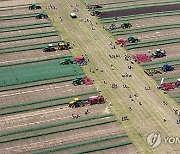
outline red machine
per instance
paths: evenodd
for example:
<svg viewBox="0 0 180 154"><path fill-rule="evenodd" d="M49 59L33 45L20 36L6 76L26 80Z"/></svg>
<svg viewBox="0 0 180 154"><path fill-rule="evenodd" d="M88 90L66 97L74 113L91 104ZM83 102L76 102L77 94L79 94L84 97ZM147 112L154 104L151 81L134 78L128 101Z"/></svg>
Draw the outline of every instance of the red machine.
<svg viewBox="0 0 180 154"><path fill-rule="evenodd" d="M96 5L91 5L87 6L87 10L88 9L101 8L103 7L98 4L94 4Z"/></svg>
<svg viewBox="0 0 180 154"><path fill-rule="evenodd" d="M75 58L74 61L79 65L86 65L88 63L84 60L86 59L82 56L79 56Z"/></svg>
<svg viewBox="0 0 180 154"><path fill-rule="evenodd" d="M102 96L92 96L88 98L88 104L92 105L95 104L101 104L105 103L104 97Z"/></svg>
<svg viewBox="0 0 180 154"><path fill-rule="evenodd" d="M139 63L143 63L151 61L151 56L147 56L146 54L135 54L132 56L135 61L135 62Z"/></svg>
<svg viewBox="0 0 180 154"><path fill-rule="evenodd" d="M84 79L83 77L83 81L86 85L90 85L94 83L93 82L92 79L91 79L87 77L85 77Z"/></svg>
<svg viewBox="0 0 180 154"><path fill-rule="evenodd" d="M161 84L158 88L162 90L166 90L167 91L171 89L174 89L175 87L173 84L169 83L164 83L166 84Z"/></svg>
<svg viewBox="0 0 180 154"><path fill-rule="evenodd" d="M119 44L122 46L123 46L128 43L128 41L123 39L116 39L118 40L114 43Z"/></svg>

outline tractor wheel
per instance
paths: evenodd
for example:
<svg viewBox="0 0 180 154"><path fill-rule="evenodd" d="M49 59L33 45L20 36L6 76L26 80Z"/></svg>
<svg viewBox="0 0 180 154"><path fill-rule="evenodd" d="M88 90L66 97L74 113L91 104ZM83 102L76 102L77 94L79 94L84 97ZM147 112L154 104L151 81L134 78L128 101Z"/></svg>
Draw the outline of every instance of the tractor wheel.
<svg viewBox="0 0 180 154"><path fill-rule="evenodd" d="M75 108L77 107L73 104L72 103L71 108Z"/></svg>

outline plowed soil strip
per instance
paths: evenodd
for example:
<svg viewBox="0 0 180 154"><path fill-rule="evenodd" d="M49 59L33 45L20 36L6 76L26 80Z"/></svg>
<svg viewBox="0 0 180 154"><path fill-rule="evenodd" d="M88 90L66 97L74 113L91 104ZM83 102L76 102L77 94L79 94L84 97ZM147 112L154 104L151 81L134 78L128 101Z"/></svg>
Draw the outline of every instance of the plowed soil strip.
<svg viewBox="0 0 180 154"><path fill-rule="evenodd" d="M102 18L106 18L120 16L126 16L140 14L150 13L157 12L162 12L169 11L180 10L180 4L173 4L173 5L157 6L147 7L141 8L135 9L137 8L125 10L120 10L107 12L103 15L99 16Z"/></svg>

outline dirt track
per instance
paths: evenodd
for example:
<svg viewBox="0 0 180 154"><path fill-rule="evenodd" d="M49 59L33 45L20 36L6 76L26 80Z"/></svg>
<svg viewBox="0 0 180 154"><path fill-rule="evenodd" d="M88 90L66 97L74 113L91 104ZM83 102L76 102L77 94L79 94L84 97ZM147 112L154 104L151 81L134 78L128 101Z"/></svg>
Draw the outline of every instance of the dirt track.
<svg viewBox="0 0 180 154"><path fill-rule="evenodd" d="M159 6L147 7L149 8L143 7L145 8L131 9L125 10L113 11L107 12L103 15L99 16L102 18L106 18L118 16L126 16L131 15L142 14L147 13L160 12L169 11L180 10L180 4L176 4L174 5Z"/></svg>

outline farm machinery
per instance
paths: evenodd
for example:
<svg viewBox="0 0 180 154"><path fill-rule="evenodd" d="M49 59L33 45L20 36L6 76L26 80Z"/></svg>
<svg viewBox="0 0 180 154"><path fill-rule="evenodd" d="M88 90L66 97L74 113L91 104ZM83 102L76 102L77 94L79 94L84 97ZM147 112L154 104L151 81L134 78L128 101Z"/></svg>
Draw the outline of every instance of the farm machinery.
<svg viewBox="0 0 180 154"><path fill-rule="evenodd" d="M153 76L155 74L162 74L162 72L160 70L156 69L148 69L143 71L149 76Z"/></svg>
<svg viewBox="0 0 180 154"><path fill-rule="evenodd" d="M41 6L40 5L32 4L30 5L29 6L29 10L40 9L41 9Z"/></svg>
<svg viewBox="0 0 180 154"><path fill-rule="evenodd" d="M69 103L69 107L72 108L82 107L86 105L87 104L88 105L101 104L105 103L105 100L103 96L93 96L89 97L87 101L83 101L78 98L74 98L74 100Z"/></svg>
<svg viewBox="0 0 180 154"><path fill-rule="evenodd" d="M156 51L151 55L153 59L154 58L159 58L167 56L166 55L166 54L165 50L160 49L156 49Z"/></svg>
<svg viewBox="0 0 180 154"><path fill-rule="evenodd" d="M145 54L135 54L132 56L135 61L135 62L139 63L143 63L151 61L151 56L149 56Z"/></svg>
<svg viewBox="0 0 180 154"><path fill-rule="evenodd" d="M63 65L74 64L74 59L73 61L70 57L66 57L63 61L60 62L60 65Z"/></svg>
<svg viewBox="0 0 180 154"><path fill-rule="evenodd" d="M40 12L34 17L37 19L44 19L42 18L47 19L48 17L48 15L42 12Z"/></svg>
<svg viewBox="0 0 180 154"><path fill-rule="evenodd" d="M70 42L60 41L58 44L58 49L61 50L67 50L71 48L70 46Z"/></svg>
<svg viewBox="0 0 180 154"><path fill-rule="evenodd" d="M82 56L77 56L79 57L75 57L74 60L69 57L66 57L62 62L61 60L60 65L64 65L73 64L77 64L81 66L82 65L86 65L87 63L84 57Z"/></svg>
<svg viewBox="0 0 180 154"><path fill-rule="evenodd" d="M119 44L122 46L123 46L128 43L128 41L124 39L116 39L118 40L114 43Z"/></svg>
<svg viewBox="0 0 180 154"><path fill-rule="evenodd" d="M117 27L115 23L112 23L109 27L109 28L106 29L108 30L112 30L117 29Z"/></svg>
<svg viewBox="0 0 180 154"><path fill-rule="evenodd" d="M167 91L171 89L178 88L180 85L180 79L178 79L173 83L163 83L164 79L165 78L162 78L161 83L161 85L156 88Z"/></svg>
<svg viewBox="0 0 180 154"><path fill-rule="evenodd" d="M86 84L87 85L91 85L92 84L92 80L90 78L86 77L84 77L80 75L81 76L77 76L72 82L72 84L76 86L77 85Z"/></svg>
<svg viewBox="0 0 180 154"><path fill-rule="evenodd" d="M57 50L53 47L52 46L54 45L50 44L42 50L44 51L42 52L50 52L55 51Z"/></svg>
<svg viewBox="0 0 180 154"><path fill-rule="evenodd" d="M101 8L103 7L98 4L94 4L96 5L89 5L88 4L87 9L90 9Z"/></svg>
<svg viewBox="0 0 180 154"><path fill-rule="evenodd" d="M164 64L161 68L163 72L172 71L174 70L174 67L168 64Z"/></svg>
<svg viewBox="0 0 180 154"><path fill-rule="evenodd" d="M123 28L123 29L132 27L132 25L128 22L124 22L121 24L121 28Z"/></svg>
<svg viewBox="0 0 180 154"><path fill-rule="evenodd" d="M139 39L134 37L135 36L129 36L128 38L128 42L131 43L139 42L140 40Z"/></svg>
<svg viewBox="0 0 180 154"><path fill-rule="evenodd" d="M97 15L96 16L104 15L105 13L106 12L102 12L98 10L94 9L91 11L91 15L93 16Z"/></svg>

